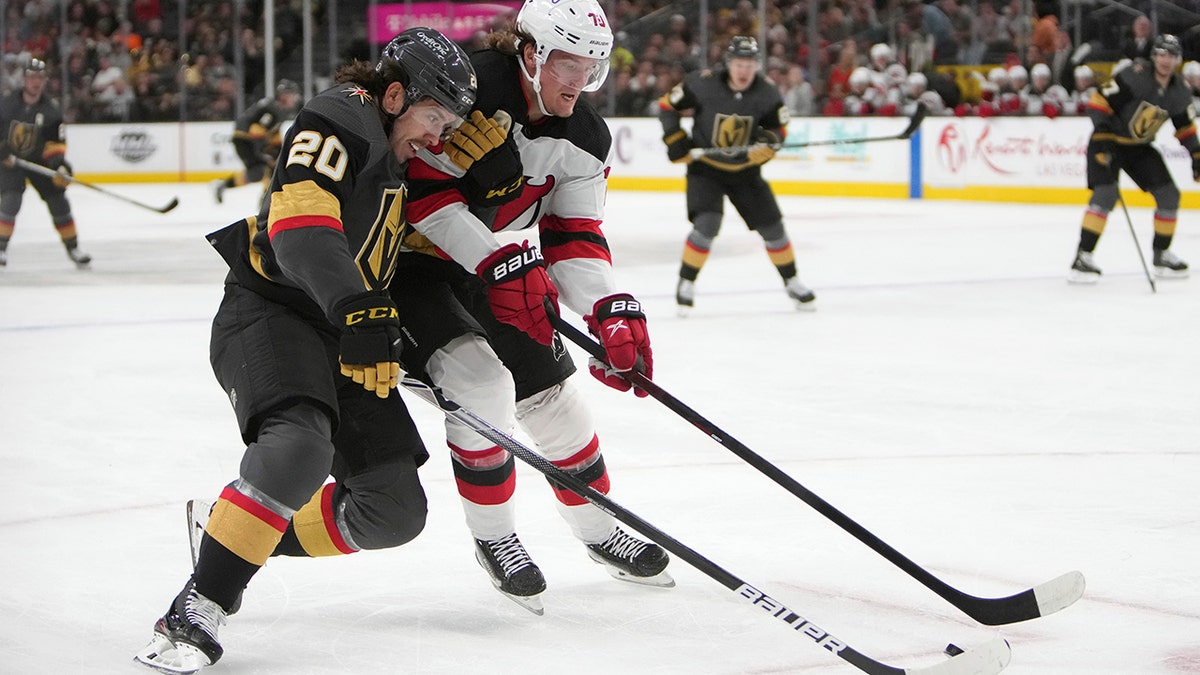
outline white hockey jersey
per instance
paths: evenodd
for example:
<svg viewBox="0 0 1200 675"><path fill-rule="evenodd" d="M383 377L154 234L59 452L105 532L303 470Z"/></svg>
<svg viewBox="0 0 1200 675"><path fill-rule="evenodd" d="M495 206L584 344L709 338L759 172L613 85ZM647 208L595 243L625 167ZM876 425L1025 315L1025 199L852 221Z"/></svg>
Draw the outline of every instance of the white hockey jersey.
<svg viewBox="0 0 1200 675"><path fill-rule="evenodd" d="M481 51L471 55L479 80L478 108L489 117L502 108L514 119L510 132L518 147L526 180L521 196L499 208L471 210L454 180L463 173L437 146L420 152L409 164L410 196L408 219L414 228L437 247L437 254L452 259L473 273L484 258L501 246L494 233L537 229L540 247L563 304L581 315L590 314L596 301L616 292L607 242L601 229L612 150L611 134L604 120L587 100L578 100L573 114L566 118L550 116L532 123L528 117L529 103L521 90L521 74L516 58L493 51Z"/></svg>

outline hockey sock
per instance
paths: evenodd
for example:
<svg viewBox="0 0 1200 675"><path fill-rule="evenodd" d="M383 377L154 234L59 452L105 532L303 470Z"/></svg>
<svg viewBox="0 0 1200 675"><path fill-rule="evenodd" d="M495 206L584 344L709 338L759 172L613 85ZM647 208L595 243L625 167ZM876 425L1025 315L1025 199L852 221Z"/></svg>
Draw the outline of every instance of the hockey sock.
<svg viewBox="0 0 1200 675"><path fill-rule="evenodd" d="M358 550L342 535L337 520L338 488L335 483L325 484L312 499L294 514L272 556L321 557L352 554Z"/></svg>
<svg viewBox="0 0 1200 675"><path fill-rule="evenodd" d="M1169 248L1176 228L1177 218L1166 218L1156 213L1153 220L1154 236L1152 246L1153 250L1165 250Z"/></svg>
<svg viewBox="0 0 1200 675"><path fill-rule="evenodd" d="M1085 212L1082 223L1079 250L1090 252L1094 251L1098 241L1106 226L1107 220L1107 213L1103 213L1089 209Z"/></svg>
<svg viewBox="0 0 1200 675"><path fill-rule="evenodd" d="M794 252L790 242L785 242L781 248L772 248L768 243L767 250L768 256L782 278L785 282L793 277L797 275Z"/></svg>
<svg viewBox="0 0 1200 675"><path fill-rule="evenodd" d="M701 249L697 247L689 240L685 245L682 256L682 261L679 276L684 279L691 281L695 281L701 269L707 261L710 251L706 249Z"/></svg>

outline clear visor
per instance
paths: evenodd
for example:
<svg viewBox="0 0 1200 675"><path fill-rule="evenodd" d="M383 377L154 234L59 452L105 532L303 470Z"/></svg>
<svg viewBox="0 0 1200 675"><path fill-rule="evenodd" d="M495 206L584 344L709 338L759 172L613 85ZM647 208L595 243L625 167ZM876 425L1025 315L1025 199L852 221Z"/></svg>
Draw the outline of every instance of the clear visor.
<svg viewBox="0 0 1200 675"><path fill-rule="evenodd" d="M424 132L438 136L443 142L449 139L455 130L463 123L464 119L452 113L433 99L428 98L422 100L410 107L406 114L412 117L413 121L420 125Z"/></svg>
<svg viewBox="0 0 1200 675"><path fill-rule="evenodd" d="M551 50L542 66L543 73L562 86L587 92L592 92L598 90L607 77L610 65L608 59L594 59L566 53L559 50Z"/></svg>

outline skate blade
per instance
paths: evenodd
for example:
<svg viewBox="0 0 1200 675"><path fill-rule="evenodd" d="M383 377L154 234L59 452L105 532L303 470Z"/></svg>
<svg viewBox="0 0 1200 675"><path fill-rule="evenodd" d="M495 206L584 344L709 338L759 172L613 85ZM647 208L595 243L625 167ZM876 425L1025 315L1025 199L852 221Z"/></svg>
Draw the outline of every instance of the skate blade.
<svg viewBox="0 0 1200 675"><path fill-rule="evenodd" d="M655 587L670 588L676 585L674 580L668 572L664 571L652 576L646 577L637 576L604 563L605 570L614 578L618 580L636 584Z"/></svg>
<svg viewBox="0 0 1200 675"><path fill-rule="evenodd" d="M540 593L532 596L521 596L508 593L496 587L498 592L512 601L516 604L538 616L544 615L544 608Z"/></svg>
<svg viewBox="0 0 1200 675"><path fill-rule="evenodd" d="M1098 283L1101 275L1099 274L1082 272L1075 270L1070 270L1067 276L1068 283L1084 285L1092 285Z"/></svg>
<svg viewBox="0 0 1200 675"><path fill-rule="evenodd" d="M807 301L802 301L792 298L793 305L798 311L811 312L815 312L817 309L814 298Z"/></svg>
<svg viewBox="0 0 1200 675"><path fill-rule="evenodd" d="M1154 276L1158 279L1166 279L1171 280L1188 278L1189 274L1189 270L1174 270L1170 268L1160 267L1154 267Z"/></svg>
<svg viewBox="0 0 1200 675"><path fill-rule="evenodd" d="M211 664L209 660L201 651L190 645L182 644L177 645L163 635L155 633L149 644L135 655L134 661L140 664L169 675L192 675L199 672L202 668Z"/></svg>

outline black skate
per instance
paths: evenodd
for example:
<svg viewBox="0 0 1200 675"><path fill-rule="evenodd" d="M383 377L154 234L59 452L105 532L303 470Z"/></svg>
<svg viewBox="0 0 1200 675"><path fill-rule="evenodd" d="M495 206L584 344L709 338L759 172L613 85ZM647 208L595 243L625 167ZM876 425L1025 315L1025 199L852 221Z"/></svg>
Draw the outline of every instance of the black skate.
<svg viewBox="0 0 1200 675"><path fill-rule="evenodd" d="M791 277L785 281L785 290L788 296L798 310L807 311L815 311L815 295L812 290L807 287L800 281L798 277Z"/></svg>
<svg viewBox="0 0 1200 675"><path fill-rule="evenodd" d="M1069 283L1086 284L1092 284L1097 283L1102 273L1100 269L1094 264L1092 252L1082 251L1078 251L1067 278Z"/></svg>
<svg viewBox="0 0 1200 675"><path fill-rule="evenodd" d="M225 623L226 614L219 605L195 591L193 581L189 579L188 583L172 603L167 612L155 625L153 638L148 645L135 655L135 661L164 673L175 675L189 675L217 662L223 654L223 649L217 640L217 632L220 625Z"/></svg>
<svg viewBox="0 0 1200 675"><path fill-rule="evenodd" d="M680 317L687 316L694 305L695 291L695 285L694 281L681 278L678 281L676 292L677 312Z"/></svg>
<svg viewBox="0 0 1200 675"><path fill-rule="evenodd" d="M497 540L475 540L477 562L488 572L494 586L503 594L535 614L541 615L545 612L539 595L546 589L545 579L540 569L532 560L514 532Z"/></svg>
<svg viewBox="0 0 1200 675"><path fill-rule="evenodd" d="M1156 277L1167 279L1178 279L1187 278L1189 274L1189 268L1187 263L1174 254L1169 250L1155 250L1153 256L1153 264Z"/></svg>
<svg viewBox="0 0 1200 675"><path fill-rule="evenodd" d="M88 269L92 260L91 256L77 246L73 246L66 249L67 254L78 269Z"/></svg>
<svg viewBox="0 0 1200 675"><path fill-rule="evenodd" d="M588 555L596 562L604 566L610 575L617 579L641 584L664 587L673 587L676 583L666 570L670 560L668 554L657 544L643 541L628 534L618 527L604 543L587 545Z"/></svg>

